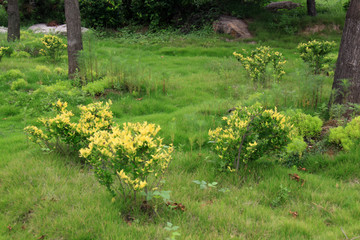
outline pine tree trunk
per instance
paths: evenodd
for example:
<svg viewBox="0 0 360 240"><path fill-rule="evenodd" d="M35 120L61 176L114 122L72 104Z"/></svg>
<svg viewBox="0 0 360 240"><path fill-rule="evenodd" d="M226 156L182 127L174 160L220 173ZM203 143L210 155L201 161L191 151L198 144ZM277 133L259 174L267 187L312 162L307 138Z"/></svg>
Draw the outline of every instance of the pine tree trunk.
<svg viewBox="0 0 360 240"><path fill-rule="evenodd" d="M65 13L67 29L68 51L68 67L69 65L68 72L69 78L74 78L74 74L79 70L78 57L79 52L83 49L82 39L81 26L81 20L80 15L79 4L78 0L65 0Z"/></svg>
<svg viewBox="0 0 360 240"><path fill-rule="evenodd" d="M316 5L315 0L307 0L307 11L309 16L316 16L317 14L316 9Z"/></svg>
<svg viewBox="0 0 360 240"><path fill-rule="evenodd" d="M8 6L7 10L8 16L8 32L7 39L10 43L10 41L20 40L20 17L19 13L18 0L8 0Z"/></svg>
<svg viewBox="0 0 360 240"><path fill-rule="evenodd" d="M348 9L344 28L341 42L334 78L333 87L332 87L335 93L332 99L334 103L341 104L348 102L353 103L360 103L360 0L352 0ZM342 81L345 79L349 80L348 84L344 85Z"/></svg>

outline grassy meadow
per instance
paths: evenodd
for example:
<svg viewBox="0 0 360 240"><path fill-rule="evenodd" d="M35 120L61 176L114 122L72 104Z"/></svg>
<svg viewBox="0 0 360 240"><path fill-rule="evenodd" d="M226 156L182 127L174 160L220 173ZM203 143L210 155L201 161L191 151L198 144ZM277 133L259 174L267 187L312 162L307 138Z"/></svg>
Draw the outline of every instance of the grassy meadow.
<svg viewBox="0 0 360 240"><path fill-rule="evenodd" d="M306 18L302 24L312 25L323 24L329 27L315 34L300 33L291 35L266 29L262 24L263 18L256 19L250 27L255 34L254 39L237 41L222 35L215 35L207 29L186 35L171 30L142 34L125 29L116 33L92 32L83 35L84 51L80 56L81 71L75 80L67 80L67 59L65 54L55 63L37 53L41 36L24 31L21 40L16 47L32 53L37 57L22 56L4 57L0 65L0 76L16 68L28 84L17 90L11 89L11 80L0 80L0 239L234 239L348 239L360 236L360 149L347 152L327 152L316 146L301 162L282 164L276 156L265 156L241 169L239 174L219 172L216 165L217 156L210 150L208 131L222 124L222 117L228 115L228 109L238 106L248 106L258 102L269 108L277 107L281 111L300 109L307 113L321 117L325 123L328 118L326 108L330 97L333 78L325 74L316 76L312 75L309 68L300 58L295 47L300 43L315 39L336 41L336 49L330 54L336 57L341 38L341 31L332 28L333 24L339 25L341 30L345 15L341 7L341 1L319 1L319 16L314 19ZM39 125L37 118L52 115L51 105L59 99L68 102L70 109L78 113L77 105L112 99L111 109L117 123L147 121L161 126L160 134L166 144L174 143L175 149L173 159L166 174L163 190L171 191L171 200L185 205L185 211L173 210L157 200L154 214L145 213L137 207L124 206L120 201L112 201L112 196L98 182L89 165L80 163L76 156L41 151L39 147L27 140L23 129L30 124ZM262 45L269 46L282 53L287 61L284 69L286 73L281 82L255 88L240 63L233 57L232 53L244 49L250 50ZM104 89L99 95L85 85L101 80L105 76L122 76L117 89ZM202 189L194 181L217 182L217 187ZM300 176L304 184L293 180L288 174L296 174ZM179 229L171 231L165 229L168 221ZM5 34L0 34L0 44L8 45ZM314 96L314 88L321 86L321 92ZM180 236L172 237L173 232L177 232ZM298 167L307 168L303 172Z"/></svg>

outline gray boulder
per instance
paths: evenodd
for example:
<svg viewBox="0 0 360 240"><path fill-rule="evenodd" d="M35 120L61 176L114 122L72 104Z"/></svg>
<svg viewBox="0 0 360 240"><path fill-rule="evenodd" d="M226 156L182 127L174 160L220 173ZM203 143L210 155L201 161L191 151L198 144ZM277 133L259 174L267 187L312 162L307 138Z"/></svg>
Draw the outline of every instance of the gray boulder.
<svg viewBox="0 0 360 240"><path fill-rule="evenodd" d="M7 28L5 27L0 26L0 33L5 33L6 35L7 31Z"/></svg>
<svg viewBox="0 0 360 240"><path fill-rule="evenodd" d="M248 29L248 25L245 22L234 17L226 16L221 16L218 20L213 23L213 30L218 33L223 33L228 34L236 38L244 38L244 39L248 38L252 38L252 36Z"/></svg>
<svg viewBox="0 0 360 240"><path fill-rule="evenodd" d="M45 24L36 24L28 28L31 30L35 33L39 33L48 34L50 33L55 34L60 34L65 35L67 34L66 25L66 24L61 25L57 26L48 26ZM83 33L89 30L89 29L82 27L82 33Z"/></svg>
<svg viewBox="0 0 360 240"><path fill-rule="evenodd" d="M266 9L270 11L275 12L281 9L285 9L290 10L301 6L300 4L289 1L282 1L278 2L272 2L265 7Z"/></svg>

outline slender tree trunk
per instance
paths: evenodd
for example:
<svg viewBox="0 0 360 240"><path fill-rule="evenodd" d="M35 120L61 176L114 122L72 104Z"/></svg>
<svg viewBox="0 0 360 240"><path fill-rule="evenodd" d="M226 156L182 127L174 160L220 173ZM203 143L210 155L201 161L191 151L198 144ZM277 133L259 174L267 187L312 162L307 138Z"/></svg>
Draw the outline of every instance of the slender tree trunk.
<svg viewBox="0 0 360 240"><path fill-rule="evenodd" d="M347 12L346 19L341 42L334 78L333 87L332 87L335 92L332 97L333 103L342 104L347 102L354 103L360 103L360 0L351 0L349 8ZM348 80L348 84L343 83L344 78Z"/></svg>
<svg viewBox="0 0 360 240"><path fill-rule="evenodd" d="M68 72L69 78L74 78L74 75L79 69L78 59L77 58L79 53L83 48L82 40L81 25L81 20L80 15L79 4L78 0L65 0L65 13L67 29L68 51L68 67L69 65Z"/></svg>
<svg viewBox="0 0 360 240"><path fill-rule="evenodd" d="M316 5L315 0L307 0L307 11L309 16L316 16L317 14L316 9Z"/></svg>
<svg viewBox="0 0 360 240"><path fill-rule="evenodd" d="M7 39L10 43L10 41L20 40L20 17L19 13L18 0L8 0L8 6L7 10L8 16L8 32Z"/></svg>

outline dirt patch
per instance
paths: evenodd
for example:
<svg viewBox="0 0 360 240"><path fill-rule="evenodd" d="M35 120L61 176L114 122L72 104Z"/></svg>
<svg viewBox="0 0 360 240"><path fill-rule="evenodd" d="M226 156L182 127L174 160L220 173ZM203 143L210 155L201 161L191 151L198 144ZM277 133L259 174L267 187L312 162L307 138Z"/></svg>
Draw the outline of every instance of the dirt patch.
<svg viewBox="0 0 360 240"><path fill-rule="evenodd" d="M317 33L320 33L324 31L333 31L341 33L341 30L339 25L333 24L328 25L322 24L317 24L315 25L306 27L301 33L301 34L305 35L309 35Z"/></svg>
<svg viewBox="0 0 360 240"><path fill-rule="evenodd" d="M334 119L332 120L330 120L324 123L322 127L321 135L322 137L326 135L327 133L328 135L328 133L331 128L338 127L339 125L338 121Z"/></svg>

